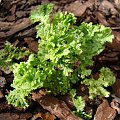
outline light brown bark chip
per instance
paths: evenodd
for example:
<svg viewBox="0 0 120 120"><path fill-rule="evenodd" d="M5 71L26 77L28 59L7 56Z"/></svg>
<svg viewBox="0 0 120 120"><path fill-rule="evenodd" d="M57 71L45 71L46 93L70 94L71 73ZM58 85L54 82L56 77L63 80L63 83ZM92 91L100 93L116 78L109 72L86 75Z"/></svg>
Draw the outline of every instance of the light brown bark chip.
<svg viewBox="0 0 120 120"><path fill-rule="evenodd" d="M114 120L114 119L116 116L116 110L110 107L108 101L106 100L104 100L102 104L101 103L97 109L97 111L94 117L94 120Z"/></svg>
<svg viewBox="0 0 120 120"><path fill-rule="evenodd" d="M54 97L49 95L46 95L43 97L38 101L41 106L45 109L49 111L50 111L50 113L55 115L59 118L61 119L59 120L83 120L83 119L78 117L73 114L64 101L58 100L58 99Z"/></svg>

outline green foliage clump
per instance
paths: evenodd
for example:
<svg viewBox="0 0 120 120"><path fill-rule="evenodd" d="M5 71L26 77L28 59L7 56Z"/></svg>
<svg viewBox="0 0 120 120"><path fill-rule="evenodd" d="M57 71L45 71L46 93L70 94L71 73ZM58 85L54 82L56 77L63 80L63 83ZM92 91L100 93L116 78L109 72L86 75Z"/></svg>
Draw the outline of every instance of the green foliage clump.
<svg viewBox="0 0 120 120"><path fill-rule="evenodd" d="M44 77L40 71L38 69L37 71L36 65L38 65L36 57L32 54L29 57L29 58L27 62L22 62L19 64L14 64L13 66L14 80L12 85L11 86L16 89L14 89L14 90L10 92L9 96L7 97L8 101L8 103L10 103L14 105L14 106L18 106L23 107L23 108L28 107L28 101L26 101L25 97L27 97L31 92L32 91L38 88L41 88L43 85L43 83L41 79L42 78Z"/></svg>
<svg viewBox="0 0 120 120"><path fill-rule="evenodd" d="M23 57L26 56L27 56L31 53L27 50L26 49L26 48L21 47L23 48L14 47L11 43L7 42L6 41L4 49L1 49L0 52L0 69L5 70L13 67L11 66L15 63L14 60L18 60Z"/></svg>
<svg viewBox="0 0 120 120"><path fill-rule="evenodd" d="M75 89L71 89L70 91L70 95L71 97L77 112L83 111L85 107L85 102L81 96L77 96L77 99L76 96L76 90Z"/></svg>
<svg viewBox="0 0 120 120"><path fill-rule="evenodd" d="M82 84L84 84L88 86L89 90L89 98L93 99L94 98L98 96L109 97L109 95L110 93L104 88L110 86L114 83L116 79L112 72L111 72L109 68L107 68L103 67L102 69L101 67L100 74L100 75L98 79L96 81L94 78L88 79L84 79L82 82Z"/></svg>
<svg viewBox="0 0 120 120"><path fill-rule="evenodd" d="M85 101L81 96L77 96L76 98L76 91L77 90L74 89L70 90L70 95L72 99L74 105L76 109L77 110L73 111L75 114L87 120L91 119L93 117L89 114L85 113L84 109L85 107Z"/></svg>
<svg viewBox="0 0 120 120"><path fill-rule="evenodd" d="M91 23L83 23L78 26L75 26L76 20L74 14L65 12L59 12L54 15L55 16L50 17L53 9L53 4L44 4L46 5L41 5L31 13L30 19L34 22L39 22L37 26L36 25L37 33L37 37L40 38L39 43L39 48L38 53L34 55L32 53L29 57L27 62L22 62L19 64L14 64L13 66L14 80L12 86L15 89L12 91L10 93L7 97L8 102L18 107L27 107L28 103L25 98L34 90L42 87L46 88L56 95L57 94L64 94L68 92L71 88L72 85L78 81L80 77L84 78L92 73L90 69L86 69L87 66L93 65L92 57L99 54L99 53L103 51L105 42L112 42L113 36L110 28L105 27L101 25L94 25ZM75 62L76 64L79 60L82 63L75 68L74 69L75 65Z"/></svg>

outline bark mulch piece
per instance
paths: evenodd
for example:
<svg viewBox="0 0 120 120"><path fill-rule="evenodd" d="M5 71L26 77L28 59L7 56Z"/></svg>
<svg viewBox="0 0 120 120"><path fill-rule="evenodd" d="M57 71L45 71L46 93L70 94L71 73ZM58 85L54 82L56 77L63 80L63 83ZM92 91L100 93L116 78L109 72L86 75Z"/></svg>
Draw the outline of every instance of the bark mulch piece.
<svg viewBox="0 0 120 120"><path fill-rule="evenodd" d="M32 24L29 18L23 18L20 23L19 23L15 25L11 26L10 30L6 32L0 32L0 38L3 38L11 36L20 31L23 30L28 27L32 25Z"/></svg>
<svg viewBox="0 0 120 120"><path fill-rule="evenodd" d="M19 115L20 114L14 113L1 113L0 116L0 120L22 120L22 119L26 120L32 117L32 114L28 113L23 113Z"/></svg>
<svg viewBox="0 0 120 120"><path fill-rule="evenodd" d="M1 113L0 116L0 120L15 120L19 119L19 115L14 113Z"/></svg>
<svg viewBox="0 0 120 120"><path fill-rule="evenodd" d="M34 114L32 118L30 119L32 120L36 120L40 118L42 118L44 120L55 120L56 118L56 117L48 112L44 113L40 113Z"/></svg>
<svg viewBox="0 0 120 120"><path fill-rule="evenodd" d="M107 100L103 100L103 103L99 105L99 107L97 109L96 113L94 117L94 120L114 120L114 119L116 116L116 110L110 107L108 101Z"/></svg>
<svg viewBox="0 0 120 120"><path fill-rule="evenodd" d="M55 97L48 95L46 95L39 100L37 100L42 107L47 110L50 111L51 114L55 115L59 118L61 119L59 120L84 120L82 118L75 116L67 106L65 102L60 100Z"/></svg>

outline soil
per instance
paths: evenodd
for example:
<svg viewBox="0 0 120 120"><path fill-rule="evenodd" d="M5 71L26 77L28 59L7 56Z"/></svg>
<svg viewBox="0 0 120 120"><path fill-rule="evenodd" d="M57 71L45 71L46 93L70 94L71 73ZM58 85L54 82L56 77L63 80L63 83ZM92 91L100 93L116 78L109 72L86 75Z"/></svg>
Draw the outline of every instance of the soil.
<svg viewBox="0 0 120 120"><path fill-rule="evenodd" d="M35 24L31 23L29 19L30 11L34 9L38 5L44 3L48 3L52 2L56 5L55 10L58 11L58 10L71 12L74 13L77 18L77 25L84 21L85 22L92 22L95 24L101 24L110 27L115 37L111 44L107 44L105 50L99 55L94 57L93 59L95 63L93 67L94 77L97 77L98 73L95 72L103 66L109 67L114 73L116 77L116 81L114 85L108 88L112 95L108 98L97 98L93 100L88 99L88 91L85 85L76 84L76 89L78 90L80 95L83 96L86 102L85 112L93 114L92 120L120 120L120 79L120 0L62 0L0 0L0 49L3 49L5 41L9 41L16 46L18 45L22 45L26 47L31 51L36 53L38 50L38 40L36 39L36 35ZM74 108L73 103L69 96L60 96L46 95L44 90L36 90L32 95L31 100L31 104L26 110L17 108L13 106L8 104L6 100L5 95L7 95L11 89L10 84L12 83L14 75L9 71L4 71L0 70L0 120L82 120L82 118L78 117L71 112Z"/></svg>

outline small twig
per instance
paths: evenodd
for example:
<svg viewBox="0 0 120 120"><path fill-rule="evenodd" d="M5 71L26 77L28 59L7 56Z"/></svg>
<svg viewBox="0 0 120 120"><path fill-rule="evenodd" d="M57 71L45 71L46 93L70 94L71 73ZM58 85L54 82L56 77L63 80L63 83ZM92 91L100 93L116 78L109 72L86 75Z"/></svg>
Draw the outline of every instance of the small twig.
<svg viewBox="0 0 120 120"><path fill-rule="evenodd" d="M112 30L116 30L120 29L120 26L116 27L111 27Z"/></svg>

